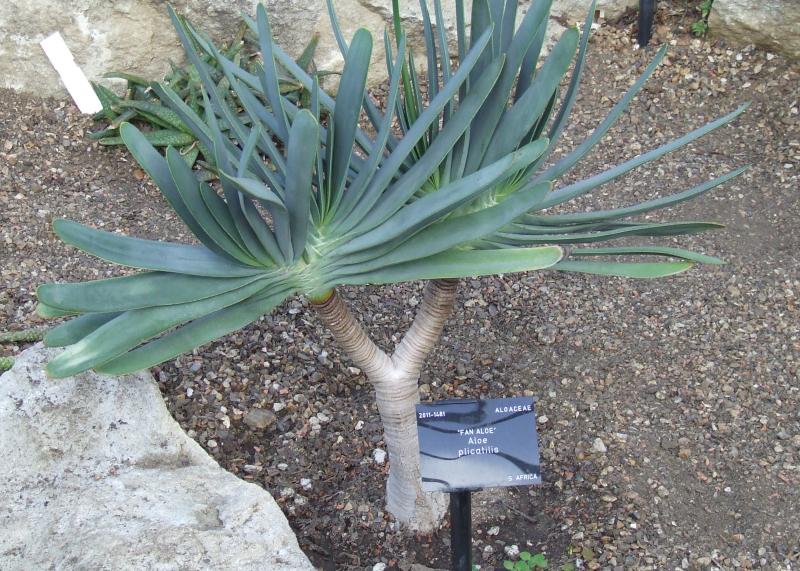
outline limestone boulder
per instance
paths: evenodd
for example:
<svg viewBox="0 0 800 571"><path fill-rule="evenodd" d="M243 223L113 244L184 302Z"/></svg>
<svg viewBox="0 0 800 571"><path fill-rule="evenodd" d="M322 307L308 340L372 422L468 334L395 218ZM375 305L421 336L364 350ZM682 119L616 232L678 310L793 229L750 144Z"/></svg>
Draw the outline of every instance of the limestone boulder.
<svg viewBox="0 0 800 571"><path fill-rule="evenodd" d="M170 59L181 62L183 55L167 13L166 3L158 0L27 0L0 1L0 80L2 86L40 95L66 97L66 92L39 45L41 40L57 30L61 33L78 63L90 79L98 79L108 71L128 71L152 79L160 79L168 69ZM219 41L233 37L240 21L240 13L252 13L256 0L176 0L171 3L177 10L202 23L203 29Z"/></svg>
<svg viewBox="0 0 800 571"><path fill-rule="evenodd" d="M796 59L800 58L800 2L796 0L714 0L709 18L709 30L712 35L722 37L732 43L740 45L752 44Z"/></svg>
<svg viewBox="0 0 800 571"><path fill-rule="evenodd" d="M47 379L42 368L57 351L37 345L21 353L12 369L0 378L0 570L42 569L176 570L183 569L312 571L279 507L267 492L226 472L180 429L166 409L155 381L146 373L115 378L88 373L65 379Z"/></svg>
<svg viewBox="0 0 800 571"><path fill-rule="evenodd" d="M105 72L120 71L139 74L149 79L160 79L169 69L169 61L182 62L184 56L168 16L165 3L159 0L12 0L0 3L0 86L44 96L66 97L66 93L38 43L52 32L60 31L76 60L90 79L99 80ZM299 55L314 33L320 38L315 60L319 69L334 71L341 69L342 59L330 26L325 0L271 0L266 3L277 42L292 55ZM358 27L368 28L374 35L373 68L369 81L374 85L386 80L382 35L385 28L391 25L391 2L382 0L334 0L345 37L350 38ZM241 14L254 14L258 0L172 0L171 5L219 43L233 38L241 20ZM591 0L553 0L554 21L546 43L550 46L563 30L556 20L569 24L583 21ZM400 3L403 22L409 32L409 45L420 63L424 61L424 43L421 30L421 14L417 0L404 0ZM600 0L599 8L608 20L617 17L638 0ZM443 0L443 20L454 52L455 1ZM526 0L520 3L520 18L526 11L530 2ZM468 14L472 3L466 0L465 5Z"/></svg>
<svg viewBox="0 0 800 571"><path fill-rule="evenodd" d="M554 0L551 9L551 16L566 20L568 24L582 23L585 19L591 4L591 0ZM625 14L627 10L637 9L639 4L639 0L598 0L595 11L599 11L604 19L608 21L615 21Z"/></svg>

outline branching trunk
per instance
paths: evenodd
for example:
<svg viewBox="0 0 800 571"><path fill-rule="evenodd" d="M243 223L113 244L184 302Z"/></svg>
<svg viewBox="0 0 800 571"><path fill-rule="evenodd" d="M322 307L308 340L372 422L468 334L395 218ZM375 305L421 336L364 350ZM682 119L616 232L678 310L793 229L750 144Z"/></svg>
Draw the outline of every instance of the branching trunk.
<svg viewBox="0 0 800 571"><path fill-rule="evenodd" d="M457 280L434 280L427 283L422 303L411 326L391 357L373 343L335 290L329 298L315 305L324 323L328 326L337 342L359 368L364 371L375 390L377 404L384 430L384 439L389 453L390 469L387 485L387 508L398 521L414 530L429 531L438 528L446 509L446 501L443 494L423 493L421 486L415 406L419 401L418 379L425 359L439 339L445 322L452 310L458 284Z"/></svg>

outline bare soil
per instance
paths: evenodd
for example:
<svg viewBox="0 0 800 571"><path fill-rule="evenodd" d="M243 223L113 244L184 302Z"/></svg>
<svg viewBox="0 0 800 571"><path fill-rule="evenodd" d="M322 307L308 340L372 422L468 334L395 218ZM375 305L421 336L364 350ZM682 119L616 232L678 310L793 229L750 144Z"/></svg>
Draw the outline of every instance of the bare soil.
<svg viewBox="0 0 800 571"><path fill-rule="evenodd" d="M423 399L533 395L538 397L544 485L482 492L474 498L474 552L481 569L497 569L519 549L545 553L553 566L571 562L590 569L800 569L800 387L797 382L800 351L799 271L800 65L762 51L691 38L686 28L695 16L680 6L662 12L651 47L635 50L631 22L602 27L593 39L581 95L562 147L569 150L601 119L664 42L670 45L668 60L599 147L570 177L583 177L642 152L750 101L750 110L729 127L593 193L574 208L621 205L683 189L747 163L752 168L727 186L661 216L717 220L728 224L726 231L666 241L727 258L725 267L698 267L680 276L658 281L638 281L547 272L463 281L457 310L420 381ZM305 301L296 298L246 329L153 370L169 408L187 432L228 470L269 490L281 505L308 556L323 569L409 569L413 563L448 568L448 529L423 537L400 532L381 502L388 466L375 463L371 452L384 446L378 416L367 380L342 355ZM93 125L68 104L0 91L0 313L3 331L44 325L34 314L36 285L117 275L119 270L64 245L52 235L50 220L63 217L137 236L189 241L188 233L166 206L159 193L124 151L98 147L84 136ZM419 284L345 289L345 293L379 344L390 349L411 319L421 291ZM21 348L6 344L0 352L9 355ZM249 413L258 408L273 412L259 417Z"/></svg>

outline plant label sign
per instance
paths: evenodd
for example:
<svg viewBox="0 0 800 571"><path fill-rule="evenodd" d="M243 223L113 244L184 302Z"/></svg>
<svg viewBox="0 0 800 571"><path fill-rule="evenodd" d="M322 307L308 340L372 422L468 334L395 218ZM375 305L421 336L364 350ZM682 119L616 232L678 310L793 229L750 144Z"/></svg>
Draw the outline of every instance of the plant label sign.
<svg viewBox="0 0 800 571"><path fill-rule="evenodd" d="M422 486L424 491L454 492L489 487L541 484L540 466L533 397L517 397L512 398L479 400L452 400L421 404L416 407L419 439Z"/></svg>

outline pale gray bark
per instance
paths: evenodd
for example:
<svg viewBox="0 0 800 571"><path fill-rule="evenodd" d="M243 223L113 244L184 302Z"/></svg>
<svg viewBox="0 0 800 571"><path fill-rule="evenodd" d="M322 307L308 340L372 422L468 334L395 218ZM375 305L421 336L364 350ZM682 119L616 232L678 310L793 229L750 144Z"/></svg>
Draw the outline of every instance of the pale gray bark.
<svg viewBox="0 0 800 571"><path fill-rule="evenodd" d="M458 284L457 280L431 280L426 285L423 300L411 326L391 357L373 343L340 296L334 291L331 297L314 305L336 340L358 367L362 369L375 389L376 400L384 430L384 438L389 454L390 467L386 496L387 508L400 523L414 530L431 531L438 527L446 511L446 500L443 494L430 494L422 491L419 462L419 446L416 425L415 405L419 402L418 379L425 359L439 339L446 320L452 311Z"/></svg>

